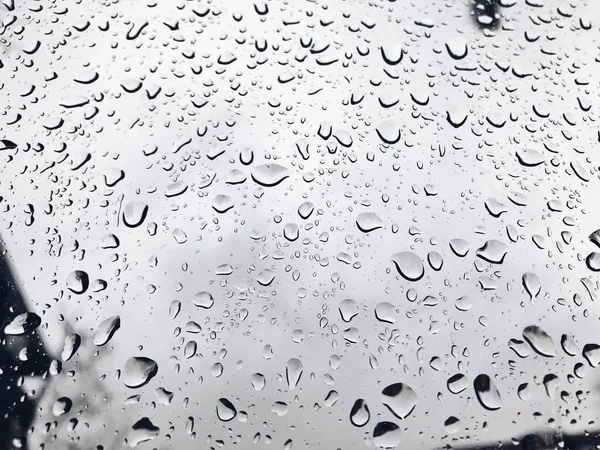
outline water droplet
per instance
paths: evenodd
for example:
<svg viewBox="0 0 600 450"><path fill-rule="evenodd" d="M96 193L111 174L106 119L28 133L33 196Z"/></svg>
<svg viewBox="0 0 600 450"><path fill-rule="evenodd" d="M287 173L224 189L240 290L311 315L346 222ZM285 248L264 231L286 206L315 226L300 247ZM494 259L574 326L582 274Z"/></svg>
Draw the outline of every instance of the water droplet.
<svg viewBox="0 0 600 450"><path fill-rule="evenodd" d="M541 281L538 276L532 273L525 273L522 277L522 283L525 289L529 295L532 302L540 293L541 291Z"/></svg>
<svg viewBox="0 0 600 450"><path fill-rule="evenodd" d="M252 375L250 380L252 385L255 390L260 391L264 388L266 384L266 380L263 374L259 373L256 373Z"/></svg>
<svg viewBox="0 0 600 450"><path fill-rule="evenodd" d="M373 433L373 441L376 446L380 448L388 449L395 448L401 441L401 430L399 426L394 423L385 421L383 422L379 422L375 427Z"/></svg>
<svg viewBox="0 0 600 450"><path fill-rule="evenodd" d="M87 273L81 270L77 270L72 272L67 276L66 281L66 285L68 289L72 292L76 294L82 294L86 292L89 286L89 278Z"/></svg>
<svg viewBox="0 0 600 450"><path fill-rule="evenodd" d="M151 440L158 436L160 432L160 428L156 426L151 422L149 418L145 417L137 421L132 427L129 434L129 443L131 447L135 447L140 444Z"/></svg>
<svg viewBox="0 0 600 450"><path fill-rule="evenodd" d="M99 346L105 345L111 340L115 333L120 327L120 316L116 315L108 318L103 321L98 327L94 335L93 340L94 345Z"/></svg>
<svg viewBox="0 0 600 450"><path fill-rule="evenodd" d="M254 181L259 184L266 187L272 187L279 184L289 176L289 170L281 165L275 164L266 164L255 167L251 174Z"/></svg>
<svg viewBox="0 0 600 450"><path fill-rule="evenodd" d="M454 238L449 243L451 249L455 255L461 257L465 257L468 253L470 249L470 245L466 240L459 238Z"/></svg>
<svg viewBox="0 0 600 450"><path fill-rule="evenodd" d="M477 249L477 256L478 256L488 262L496 264L502 264L505 257L508 251L508 246L504 243L497 240L493 239L487 241L482 248Z"/></svg>
<svg viewBox="0 0 600 450"><path fill-rule="evenodd" d="M349 299L345 299L340 302L338 306L339 311L341 317L344 322L349 323L358 313L358 304L355 300Z"/></svg>
<svg viewBox="0 0 600 450"><path fill-rule="evenodd" d="M233 404L228 400L224 398L220 398L217 402L216 408L216 412L217 416L221 421L226 422L233 420L237 415L237 411Z"/></svg>
<svg viewBox="0 0 600 450"><path fill-rule="evenodd" d="M395 313L395 307L391 303L387 302L380 302L375 307L375 315L376 319L382 322L392 324L396 322Z"/></svg>
<svg viewBox="0 0 600 450"><path fill-rule="evenodd" d="M223 194L219 194L214 197L212 205L213 209L217 212L223 214L232 209L235 205L232 197Z"/></svg>
<svg viewBox="0 0 600 450"><path fill-rule="evenodd" d="M586 258L586 264L588 268L589 269L595 272L596 272L600 271L600 253L598 252L591 252Z"/></svg>
<svg viewBox="0 0 600 450"><path fill-rule="evenodd" d="M401 136L401 131L399 127L395 125L391 122L382 122L377 126L376 131L379 137L384 143L392 145L396 143L400 140Z"/></svg>
<svg viewBox="0 0 600 450"><path fill-rule="evenodd" d="M301 361L296 358L291 358L286 364L286 379L289 389L292 390L296 388L299 382L303 372L303 366Z"/></svg>
<svg viewBox="0 0 600 450"><path fill-rule="evenodd" d="M284 236L288 241L292 242L298 239L299 235L299 228L297 224L293 223L289 223L284 226L283 232Z"/></svg>
<svg viewBox="0 0 600 450"><path fill-rule="evenodd" d="M401 252L393 255L392 258L398 272L406 279L410 281L417 281L423 277L424 273L424 267L420 258L415 254L411 252Z"/></svg>
<svg viewBox="0 0 600 450"><path fill-rule="evenodd" d="M481 406L488 410L492 411L500 409L502 406L502 400L500 394L491 378L485 374L480 374L475 379L473 384L476 396Z"/></svg>
<svg viewBox="0 0 600 450"><path fill-rule="evenodd" d="M369 422L370 418L370 412L367 403L362 399L357 399L354 403L351 409L350 414L350 420L353 425L357 427L363 427Z"/></svg>
<svg viewBox="0 0 600 450"><path fill-rule="evenodd" d="M123 371L123 381L126 386L132 388L138 388L143 386L149 382L158 372L158 364L153 360L146 357L131 357L126 362Z"/></svg>
<svg viewBox="0 0 600 450"><path fill-rule="evenodd" d="M52 411L53 415L57 417L66 414L71 410L73 403L71 399L67 397L59 397L55 402L52 407Z"/></svg>
<svg viewBox="0 0 600 450"><path fill-rule="evenodd" d="M600 365L600 345L592 343L589 343L584 346L582 353L583 356L591 367L595 368Z"/></svg>
<svg viewBox="0 0 600 450"><path fill-rule="evenodd" d="M36 314L31 312L27 312L18 315L7 324L4 329L4 333L8 335L21 335L26 334L38 328L41 323L41 318Z"/></svg>
<svg viewBox="0 0 600 450"><path fill-rule="evenodd" d="M451 377L447 381L447 387L450 392L454 394L458 394L464 391L468 386L468 380L466 376L462 373L458 373Z"/></svg>
<svg viewBox="0 0 600 450"><path fill-rule="evenodd" d="M453 416L449 416L444 423L444 426L447 434L454 434L460 431L461 428L459 419Z"/></svg>
<svg viewBox="0 0 600 450"><path fill-rule="evenodd" d="M81 342L81 336L76 333L71 333L65 337L63 349L61 355L61 359L66 362L72 358L80 346Z"/></svg>
<svg viewBox="0 0 600 450"><path fill-rule="evenodd" d="M130 228L134 228L137 227L143 223L147 215L148 211L148 206L144 202L140 201L133 201L126 204L123 213L123 221L126 226Z"/></svg>
<svg viewBox="0 0 600 450"><path fill-rule="evenodd" d="M261 285L264 286L268 286L272 283L275 278L275 272L269 269L264 269L266 270L261 271L257 278L257 282Z"/></svg>
<svg viewBox="0 0 600 450"><path fill-rule="evenodd" d="M554 342L548 334L538 326L527 326L522 333L523 337L529 344L535 352L543 356L550 357L556 356L556 351Z"/></svg>
<svg viewBox="0 0 600 450"><path fill-rule="evenodd" d="M519 149L516 153L519 162L524 166L529 167L533 167L539 165L543 163L545 159L542 153L538 152L537 150L529 149Z"/></svg>
<svg viewBox="0 0 600 450"><path fill-rule="evenodd" d="M466 57L468 52L467 42L464 38L460 36L456 36L448 39L445 44L448 53L453 59L460 60Z"/></svg>
<svg viewBox="0 0 600 450"><path fill-rule="evenodd" d="M213 306L214 302L213 296L209 292L203 291L204 292L199 292L194 295L193 300L194 305L201 308L209 309Z"/></svg>
<svg viewBox="0 0 600 450"><path fill-rule="evenodd" d="M434 251L433 251L428 254L427 258L431 268L436 271L442 270L441 269L443 265L443 260L442 256L438 253Z"/></svg>
<svg viewBox="0 0 600 450"><path fill-rule="evenodd" d="M403 383L395 383L384 388L382 392L382 402L398 419L404 419L409 416L416 406L418 399L417 395L411 387Z"/></svg>
<svg viewBox="0 0 600 450"><path fill-rule="evenodd" d="M356 220L356 224L360 231L367 233L383 227L383 222L375 213L369 212L359 214Z"/></svg>

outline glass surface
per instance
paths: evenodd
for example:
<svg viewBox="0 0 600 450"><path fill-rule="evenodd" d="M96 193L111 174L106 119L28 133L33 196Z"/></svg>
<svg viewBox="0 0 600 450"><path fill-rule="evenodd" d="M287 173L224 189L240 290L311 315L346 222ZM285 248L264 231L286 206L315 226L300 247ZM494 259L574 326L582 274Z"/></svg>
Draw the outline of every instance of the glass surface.
<svg viewBox="0 0 600 450"><path fill-rule="evenodd" d="M599 133L597 113L600 3L590 0L246 1L124 0L3 0L0 10L0 449L374 449L499 448L592 450L599 448L600 382L600 290Z"/></svg>

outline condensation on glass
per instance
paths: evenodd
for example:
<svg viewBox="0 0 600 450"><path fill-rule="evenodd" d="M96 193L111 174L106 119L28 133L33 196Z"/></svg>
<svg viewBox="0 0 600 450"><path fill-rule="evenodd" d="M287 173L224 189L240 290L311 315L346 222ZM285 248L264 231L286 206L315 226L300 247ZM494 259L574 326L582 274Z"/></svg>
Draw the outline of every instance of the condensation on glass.
<svg viewBox="0 0 600 450"><path fill-rule="evenodd" d="M600 311L598 304L600 254L598 90L600 4L591 0L254 1L122 0L4 0L0 6L0 449L188 449L380 449L503 448L588 450L598 448L600 405Z"/></svg>

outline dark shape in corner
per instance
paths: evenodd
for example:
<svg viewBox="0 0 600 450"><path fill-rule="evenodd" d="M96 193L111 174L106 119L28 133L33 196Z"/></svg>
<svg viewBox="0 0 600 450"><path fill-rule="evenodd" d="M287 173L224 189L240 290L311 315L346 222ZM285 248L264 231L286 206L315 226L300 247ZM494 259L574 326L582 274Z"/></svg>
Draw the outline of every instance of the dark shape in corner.
<svg viewBox="0 0 600 450"><path fill-rule="evenodd" d="M26 396L19 384L20 376L40 376L46 373L50 363L50 359L37 332L33 331L22 335L13 336L4 334L4 327L18 315L28 312L23 298L16 284L6 258L4 247L0 241L0 369L0 434L0 450L14 448L13 439L21 439L22 446L26 449L25 436L32 423L36 406L34 400ZM19 359L19 352L27 346L27 358L24 362Z"/></svg>

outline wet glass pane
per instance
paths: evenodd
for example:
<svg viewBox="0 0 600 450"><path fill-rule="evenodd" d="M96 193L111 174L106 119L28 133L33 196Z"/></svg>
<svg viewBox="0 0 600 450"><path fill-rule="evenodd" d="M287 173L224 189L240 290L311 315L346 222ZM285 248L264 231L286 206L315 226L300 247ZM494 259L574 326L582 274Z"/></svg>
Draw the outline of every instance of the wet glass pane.
<svg viewBox="0 0 600 450"><path fill-rule="evenodd" d="M587 0L292 0L285 1L199 0L2 0L0 20L0 449L392 449L599 449L600 384L600 311L597 299L600 287L599 134L596 99L600 77L600 3Z"/></svg>

